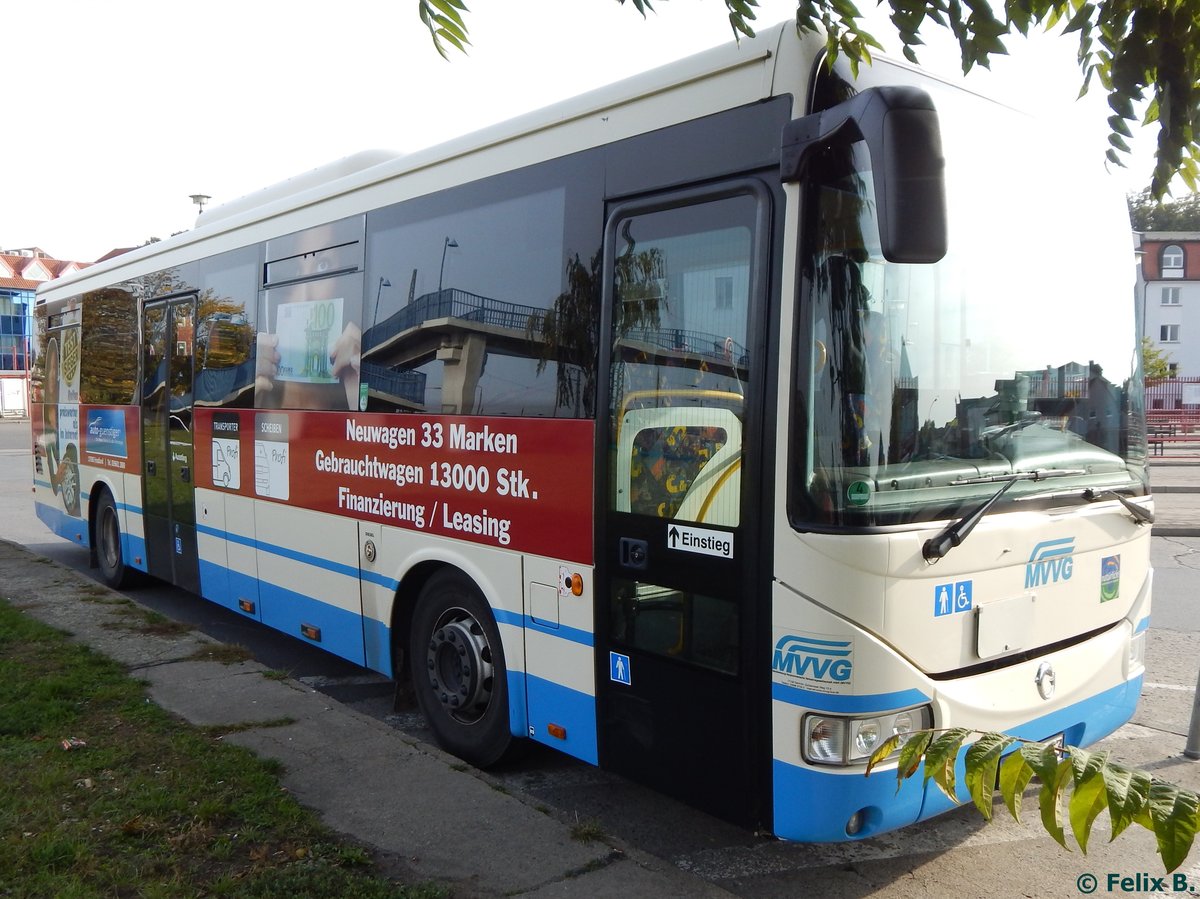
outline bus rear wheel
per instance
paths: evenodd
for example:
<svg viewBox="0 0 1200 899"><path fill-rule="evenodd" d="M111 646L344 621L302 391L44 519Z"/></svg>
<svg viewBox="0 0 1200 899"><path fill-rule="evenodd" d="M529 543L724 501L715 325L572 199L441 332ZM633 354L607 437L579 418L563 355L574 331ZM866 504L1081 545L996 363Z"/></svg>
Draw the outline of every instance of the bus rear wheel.
<svg viewBox="0 0 1200 899"><path fill-rule="evenodd" d="M100 497L95 520L95 538L96 558L103 581L112 588L119 589L128 585L132 580L130 571L124 563L119 519L114 499L106 489Z"/></svg>
<svg viewBox="0 0 1200 899"><path fill-rule="evenodd" d="M498 629L485 598L468 578L456 571L446 570L435 575L424 587L418 599L412 622L409 659L413 685L422 711L442 748L481 768L492 766L504 756L513 741L509 726L507 677Z"/></svg>

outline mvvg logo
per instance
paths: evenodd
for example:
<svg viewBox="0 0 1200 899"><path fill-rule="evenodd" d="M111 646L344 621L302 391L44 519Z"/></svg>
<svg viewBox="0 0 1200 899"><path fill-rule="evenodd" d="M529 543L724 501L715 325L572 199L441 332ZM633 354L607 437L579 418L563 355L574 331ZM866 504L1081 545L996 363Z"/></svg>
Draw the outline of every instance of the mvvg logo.
<svg viewBox="0 0 1200 899"><path fill-rule="evenodd" d="M1074 537L1040 542L1034 547L1026 568L1025 587L1030 588L1071 579L1073 569Z"/></svg>
<svg viewBox="0 0 1200 899"><path fill-rule="evenodd" d="M834 641L788 635L778 640L773 655L772 669L782 674L808 679L837 683L847 683L852 676L852 643L848 641Z"/></svg>

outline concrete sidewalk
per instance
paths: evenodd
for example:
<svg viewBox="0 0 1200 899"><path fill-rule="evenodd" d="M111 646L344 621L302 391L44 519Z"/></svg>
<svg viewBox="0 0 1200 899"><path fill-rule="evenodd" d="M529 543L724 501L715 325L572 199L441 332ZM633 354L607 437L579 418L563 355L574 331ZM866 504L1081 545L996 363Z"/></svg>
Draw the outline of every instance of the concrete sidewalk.
<svg viewBox="0 0 1200 899"><path fill-rule="evenodd" d="M0 594L15 606L125 665L133 676L146 680L152 700L194 725L240 726L224 738L284 764L283 785L302 803L317 810L329 827L375 849L383 868L410 881L436 881L449 887L456 897L680 897L732 895L665 862L609 837L584 843L572 837L572 824L522 797L497 789L484 773L298 683L265 677L266 667L254 661L225 664L204 657L219 644L196 632L164 637L139 630L137 606L110 603L120 597L88 578L0 539ZM103 735L80 735L90 743L103 741Z"/></svg>

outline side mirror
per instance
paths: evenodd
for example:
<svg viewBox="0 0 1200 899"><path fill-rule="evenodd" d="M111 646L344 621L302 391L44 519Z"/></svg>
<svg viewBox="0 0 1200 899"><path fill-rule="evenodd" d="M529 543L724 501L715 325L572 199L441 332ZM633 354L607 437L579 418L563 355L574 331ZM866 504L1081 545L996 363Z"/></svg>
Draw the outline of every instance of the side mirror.
<svg viewBox="0 0 1200 899"><path fill-rule="evenodd" d="M818 147L864 140L870 155L882 251L886 260L899 263L935 263L945 255L947 247L944 170L938 114L927 92L913 87L892 86L867 88L852 99L818 113L792 121L784 127L781 152L781 176L784 181L801 181L810 153Z"/></svg>

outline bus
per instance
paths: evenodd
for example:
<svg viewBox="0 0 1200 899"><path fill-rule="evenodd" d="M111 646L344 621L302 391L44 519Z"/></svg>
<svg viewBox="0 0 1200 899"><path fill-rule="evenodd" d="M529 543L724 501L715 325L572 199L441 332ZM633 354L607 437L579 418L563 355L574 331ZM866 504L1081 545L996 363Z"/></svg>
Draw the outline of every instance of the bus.
<svg viewBox="0 0 1200 899"><path fill-rule="evenodd" d="M854 75L790 23L458 140L405 155L366 153L204 212L192 230L42 286L37 297L33 389L35 510L51 530L85 548L109 585L148 574L399 682L408 680L439 744L480 768L533 741L622 774L733 822L797 841L856 840L934 816L951 806L933 787L863 774L867 758L887 736L955 725L1087 746L1128 721L1140 696L1151 589L1151 500L1126 208L1082 159L1066 159L1038 121L906 65L880 61Z"/></svg>

